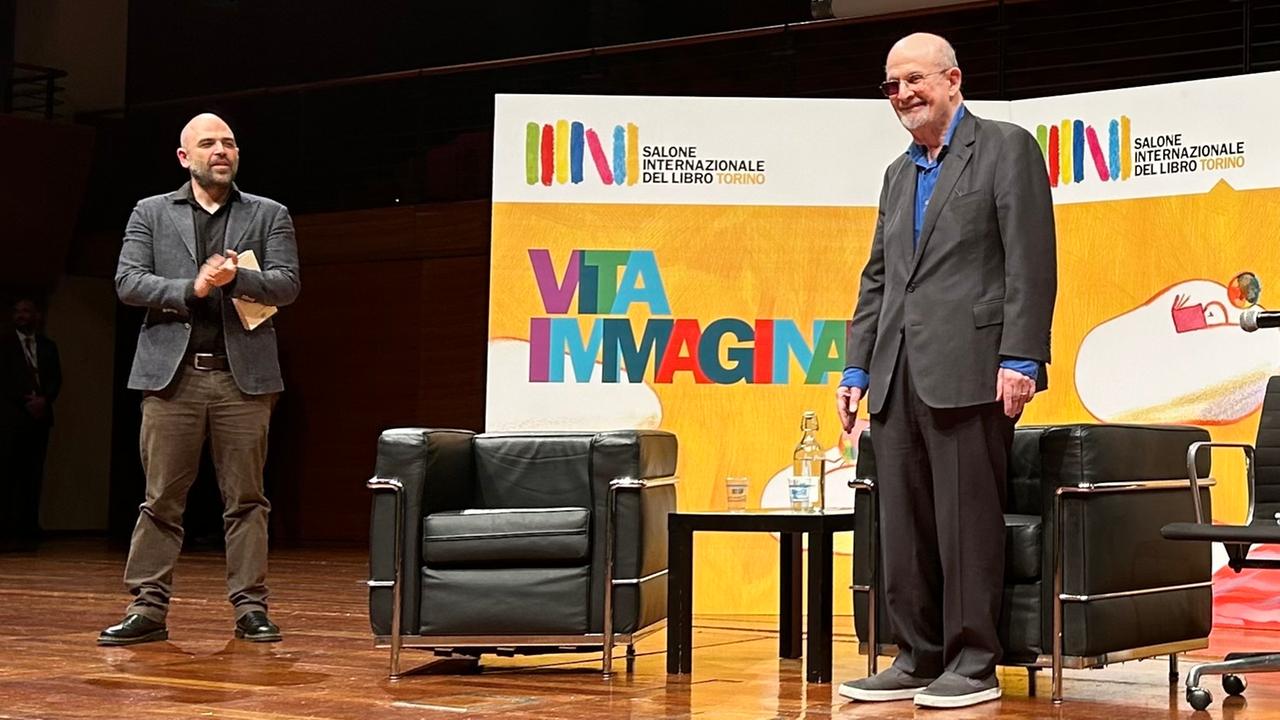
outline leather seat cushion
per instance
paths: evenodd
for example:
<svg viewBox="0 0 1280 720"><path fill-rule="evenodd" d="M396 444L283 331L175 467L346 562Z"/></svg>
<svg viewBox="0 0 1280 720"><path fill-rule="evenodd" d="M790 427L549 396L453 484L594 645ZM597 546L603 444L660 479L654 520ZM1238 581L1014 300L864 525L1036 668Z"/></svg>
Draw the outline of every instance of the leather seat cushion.
<svg viewBox="0 0 1280 720"><path fill-rule="evenodd" d="M588 632L589 566L580 565L573 567L538 567L491 569L473 568L424 568L422 574L421 633L431 635L498 635L579 634Z"/></svg>
<svg viewBox="0 0 1280 720"><path fill-rule="evenodd" d="M473 509L434 513L424 520L423 557L427 566L490 566L529 567L547 565L561 565L585 562L589 556L590 515L587 508L577 507L544 508Z"/></svg>

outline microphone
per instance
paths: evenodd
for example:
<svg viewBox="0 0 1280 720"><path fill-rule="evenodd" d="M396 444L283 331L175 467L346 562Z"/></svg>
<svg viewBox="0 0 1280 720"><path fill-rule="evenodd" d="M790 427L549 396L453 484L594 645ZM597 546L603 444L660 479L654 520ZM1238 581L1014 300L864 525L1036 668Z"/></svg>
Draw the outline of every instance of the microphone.
<svg viewBox="0 0 1280 720"><path fill-rule="evenodd" d="M1280 327L1280 311L1269 311L1256 308L1250 308L1242 311L1239 321L1239 325L1245 332L1253 332L1262 328L1273 328Z"/></svg>

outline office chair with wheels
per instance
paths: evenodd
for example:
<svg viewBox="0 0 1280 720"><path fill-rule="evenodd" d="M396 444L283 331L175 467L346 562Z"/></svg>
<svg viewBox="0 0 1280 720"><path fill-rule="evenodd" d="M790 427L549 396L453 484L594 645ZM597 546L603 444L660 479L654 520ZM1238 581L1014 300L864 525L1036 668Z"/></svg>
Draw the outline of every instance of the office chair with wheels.
<svg viewBox="0 0 1280 720"><path fill-rule="evenodd" d="M1237 573L1246 568L1280 569L1280 560L1248 558L1252 546L1258 544L1280 544L1280 376L1273 376L1268 380L1257 437L1253 446L1244 443L1196 442L1187 451L1188 473L1194 504L1196 522L1176 522L1164 526L1160 532L1166 539L1223 543L1228 556L1228 566ZM1245 454L1248 498L1248 511L1244 525L1215 524L1203 516L1196 464L1197 455L1202 449L1216 447L1240 448ZM1199 664L1192 667L1186 678L1186 700L1195 710L1205 710L1212 702L1211 692L1199 685L1202 675L1222 675L1222 687L1229 696L1242 695L1247 685L1242 673L1280 672L1280 652L1270 653L1229 653L1223 661Z"/></svg>

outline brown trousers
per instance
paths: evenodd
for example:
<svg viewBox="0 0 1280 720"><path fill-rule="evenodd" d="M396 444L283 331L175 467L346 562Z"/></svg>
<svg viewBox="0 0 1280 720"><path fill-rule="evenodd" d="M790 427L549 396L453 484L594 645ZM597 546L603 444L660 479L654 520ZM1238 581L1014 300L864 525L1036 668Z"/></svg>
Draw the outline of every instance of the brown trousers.
<svg viewBox="0 0 1280 720"><path fill-rule="evenodd" d="M230 371L202 371L183 365L174 381L164 391L144 393L140 439L141 458L146 477L146 493L132 537L124 581L134 599L127 610L163 623L172 594L173 572L183 543L182 519L188 492L198 473L203 443L207 435L224 507L228 597L238 618L252 611L267 611L268 590L265 583L267 570L269 501L264 497L263 478L270 416L277 394L249 395L240 392Z"/></svg>

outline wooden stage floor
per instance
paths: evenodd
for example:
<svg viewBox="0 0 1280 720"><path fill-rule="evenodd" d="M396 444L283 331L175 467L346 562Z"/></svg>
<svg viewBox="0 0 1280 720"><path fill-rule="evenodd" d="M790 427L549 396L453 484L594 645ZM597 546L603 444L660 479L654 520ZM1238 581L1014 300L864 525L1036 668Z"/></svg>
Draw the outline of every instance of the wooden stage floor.
<svg viewBox="0 0 1280 720"><path fill-rule="evenodd" d="M481 674L422 673L393 683L386 679L387 653L372 648L366 613L365 557L358 549L285 550L272 555L273 616L286 634L283 643L261 645L232 640L232 616L224 598L222 555L215 553L184 554L178 569L177 596L169 618L171 641L128 648L99 648L94 642L98 630L119 620L126 598L121 585L123 555L97 541L63 541L46 543L37 553L0 554L0 718L124 718L331 719L502 717L559 719L630 718L1059 718L1100 719L1219 717L1249 720L1280 717L1280 675L1251 677L1247 697L1224 704L1220 685L1213 678L1214 706L1195 716L1184 703L1181 686L1170 691L1163 658L1090 671L1067 671L1067 703L1056 707L1050 703L1048 672L1040 672L1039 697L1029 697L1025 670L1002 670L1003 700L957 711L916 711L910 702L864 705L843 702L832 685L804 684L802 660L778 660L771 618L695 616L694 675L669 678L665 673L663 633L642 640L635 672L606 682L598 676L598 656L485 657ZM836 619L835 673L838 681L864 675L865 659L857 655L848 617ZM1223 631L1214 634L1210 656L1231 649L1280 650L1280 633Z"/></svg>

